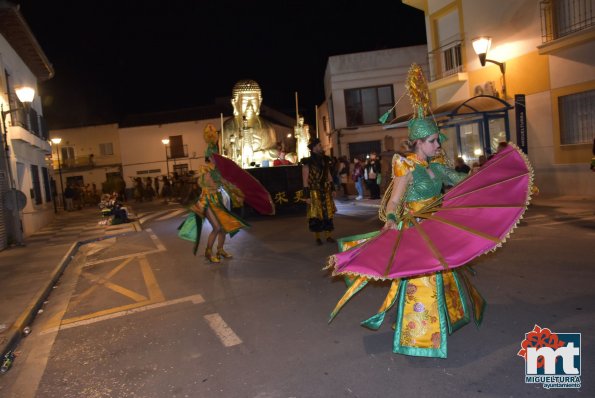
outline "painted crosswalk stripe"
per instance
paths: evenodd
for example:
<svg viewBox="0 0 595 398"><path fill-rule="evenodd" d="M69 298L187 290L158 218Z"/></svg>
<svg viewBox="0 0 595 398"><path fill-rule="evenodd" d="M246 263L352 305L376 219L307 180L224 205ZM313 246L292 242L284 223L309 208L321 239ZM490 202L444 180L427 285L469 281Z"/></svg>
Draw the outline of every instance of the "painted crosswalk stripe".
<svg viewBox="0 0 595 398"><path fill-rule="evenodd" d="M185 209L177 209L179 210L172 211L172 212L161 217L155 219L155 221L161 221L175 217L180 214L183 213L187 212L187 210Z"/></svg>
<svg viewBox="0 0 595 398"><path fill-rule="evenodd" d="M240 344L243 342L226 323L218 313L214 313L203 316L211 328L223 344L224 346L229 347Z"/></svg>
<svg viewBox="0 0 595 398"><path fill-rule="evenodd" d="M140 224L142 224L149 220L154 218L159 217L169 212L171 210L164 210L153 213L149 213L145 215L140 216L139 221Z"/></svg>

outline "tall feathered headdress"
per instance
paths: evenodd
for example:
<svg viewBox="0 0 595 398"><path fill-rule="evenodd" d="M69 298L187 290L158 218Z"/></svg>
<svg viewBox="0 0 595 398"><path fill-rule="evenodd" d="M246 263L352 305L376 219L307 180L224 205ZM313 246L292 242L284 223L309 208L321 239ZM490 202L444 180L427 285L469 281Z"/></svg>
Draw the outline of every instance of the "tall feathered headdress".
<svg viewBox="0 0 595 398"><path fill-rule="evenodd" d="M411 65L406 82L406 90L410 100L413 110L413 118L408 122L409 134L409 140L412 141L424 138L436 133L440 133L439 129L435 121L431 115L431 106L428 86L424 75L422 69L419 65L415 63Z"/></svg>

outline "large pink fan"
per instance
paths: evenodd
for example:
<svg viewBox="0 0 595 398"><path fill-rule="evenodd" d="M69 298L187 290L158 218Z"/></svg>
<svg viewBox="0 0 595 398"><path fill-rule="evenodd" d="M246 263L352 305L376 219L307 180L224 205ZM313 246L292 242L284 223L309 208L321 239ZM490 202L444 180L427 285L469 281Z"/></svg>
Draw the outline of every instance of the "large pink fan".
<svg viewBox="0 0 595 398"><path fill-rule="evenodd" d="M414 226L401 230L385 230L359 246L333 256L329 265L333 268L333 274L350 274L363 275L375 279L393 279L414 276L462 266L474 258L496 248L502 244L521 218L529 203L533 178L532 169L524 154L514 145L509 145L481 167L479 171L450 190L438 200L419 211L405 216Z"/></svg>
<svg viewBox="0 0 595 398"><path fill-rule="evenodd" d="M260 182L249 173L240 167L230 159L215 153L212 156L213 161L223 177L238 187L245 195L244 201L261 214L268 215L275 215L275 207L270 194Z"/></svg>

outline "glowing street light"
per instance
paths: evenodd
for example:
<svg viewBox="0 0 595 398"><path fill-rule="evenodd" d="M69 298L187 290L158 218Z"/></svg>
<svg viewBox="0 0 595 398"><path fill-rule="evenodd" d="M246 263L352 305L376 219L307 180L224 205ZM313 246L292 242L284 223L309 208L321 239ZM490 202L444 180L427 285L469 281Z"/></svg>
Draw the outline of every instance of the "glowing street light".
<svg viewBox="0 0 595 398"><path fill-rule="evenodd" d="M166 160L166 165L167 175L169 178L169 172L168 159L167 146L169 145L170 141L168 138L165 138L161 140L165 148Z"/></svg>

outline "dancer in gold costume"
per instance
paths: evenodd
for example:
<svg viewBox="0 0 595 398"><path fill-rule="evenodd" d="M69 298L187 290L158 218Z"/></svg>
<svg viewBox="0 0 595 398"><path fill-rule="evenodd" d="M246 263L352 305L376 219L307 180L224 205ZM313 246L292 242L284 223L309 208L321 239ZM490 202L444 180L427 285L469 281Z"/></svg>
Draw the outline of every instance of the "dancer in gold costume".
<svg viewBox="0 0 595 398"><path fill-rule="evenodd" d="M224 204L222 193L222 188L230 197L234 207L242 206L244 194L235 186L223 178L209 157L218 152L217 145L217 133L214 127L209 124L205 130L205 140L208 146L205 155L205 164L200 168L198 176L198 183L201 189L200 199L189 209L196 214L195 220L197 225L197 235L195 243L195 253L198 246L202 221L206 218L212 226L212 230L208 237L204 256L212 263L219 263L222 258L229 258L233 257L223 248L227 234L233 236L240 230L249 226L244 220L229 211ZM213 252L214 241L217 241L217 251Z"/></svg>

